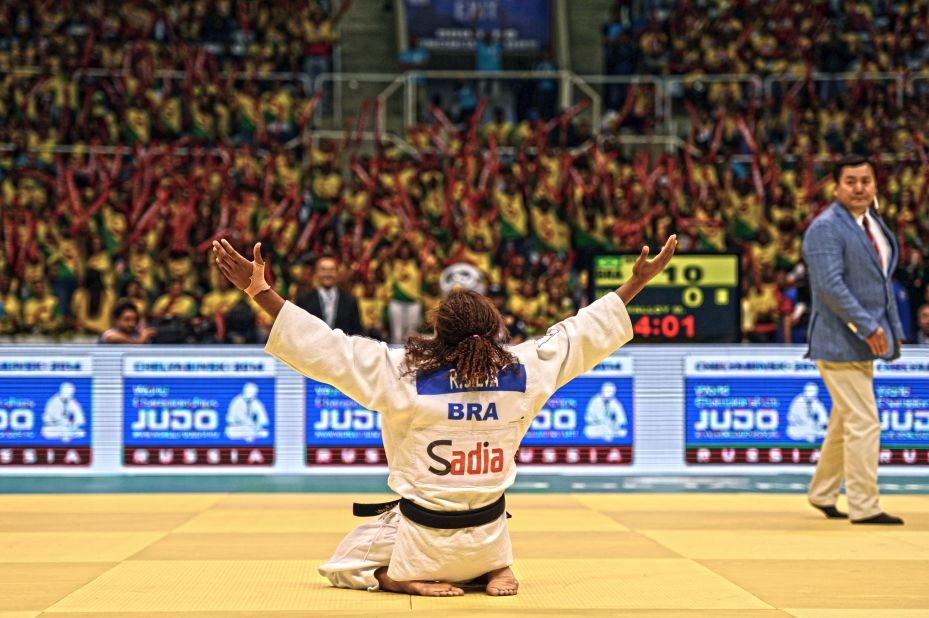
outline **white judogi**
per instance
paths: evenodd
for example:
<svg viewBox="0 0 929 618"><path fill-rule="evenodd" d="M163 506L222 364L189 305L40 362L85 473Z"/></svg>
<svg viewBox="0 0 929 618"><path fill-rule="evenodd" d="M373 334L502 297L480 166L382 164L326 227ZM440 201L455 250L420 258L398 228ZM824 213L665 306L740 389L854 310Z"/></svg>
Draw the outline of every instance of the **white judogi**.
<svg viewBox="0 0 929 618"><path fill-rule="evenodd" d="M388 485L398 494L427 509L459 511L493 504L516 479L515 453L534 417L558 388L593 367L633 337L631 321L621 298L612 292L570 318L550 328L544 337L509 348L521 365L518 373L511 368L503 371L494 385L460 385L452 371L443 370L414 378L401 376L405 351L364 337L349 337L287 301L276 318L265 350L304 375L333 385L362 406L382 413L382 435L389 468ZM357 527L342 541L331 560L319 569L336 587L378 589L373 572L389 563L388 575L396 581L423 580L462 582L513 563L505 516L481 527L448 530L429 528L410 522L396 508Z"/></svg>

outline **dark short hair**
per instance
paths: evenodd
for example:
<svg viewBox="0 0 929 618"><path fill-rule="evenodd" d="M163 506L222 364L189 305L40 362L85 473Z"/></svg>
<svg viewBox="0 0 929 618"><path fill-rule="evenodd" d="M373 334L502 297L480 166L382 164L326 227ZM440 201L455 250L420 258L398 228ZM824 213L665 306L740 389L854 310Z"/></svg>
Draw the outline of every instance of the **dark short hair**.
<svg viewBox="0 0 929 618"><path fill-rule="evenodd" d="M334 255L329 254L325 254L317 257L312 261L314 271L323 260L330 260L334 262L337 268L339 265L339 259Z"/></svg>
<svg viewBox="0 0 929 618"><path fill-rule="evenodd" d="M870 158L856 154L851 154L841 157L836 163L832 171L833 179L839 183L844 167L855 167L866 164L870 166L873 174L876 171L874 163Z"/></svg>
<svg viewBox="0 0 929 618"><path fill-rule="evenodd" d="M127 301L118 304L114 309L112 315L113 319L116 320L120 318L125 312L130 311L134 312L139 316L139 311L136 305L132 302Z"/></svg>

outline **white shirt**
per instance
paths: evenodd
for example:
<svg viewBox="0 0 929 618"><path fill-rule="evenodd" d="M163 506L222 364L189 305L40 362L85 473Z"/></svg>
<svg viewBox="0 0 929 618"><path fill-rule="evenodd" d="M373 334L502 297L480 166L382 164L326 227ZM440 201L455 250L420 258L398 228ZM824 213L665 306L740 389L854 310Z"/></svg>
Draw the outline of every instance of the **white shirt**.
<svg viewBox="0 0 929 618"><path fill-rule="evenodd" d="M330 328L334 327L336 316L336 307L338 296L338 292L336 287L327 288L318 288L321 303L321 307L324 320Z"/></svg>
<svg viewBox="0 0 929 618"><path fill-rule="evenodd" d="M892 255L891 245L883 231L881 224L868 212L856 217L856 221L860 227L864 230L864 225L863 220L866 215L868 218L868 223L870 231L878 247L885 276L889 275L888 271ZM866 235L868 230L865 230Z"/></svg>

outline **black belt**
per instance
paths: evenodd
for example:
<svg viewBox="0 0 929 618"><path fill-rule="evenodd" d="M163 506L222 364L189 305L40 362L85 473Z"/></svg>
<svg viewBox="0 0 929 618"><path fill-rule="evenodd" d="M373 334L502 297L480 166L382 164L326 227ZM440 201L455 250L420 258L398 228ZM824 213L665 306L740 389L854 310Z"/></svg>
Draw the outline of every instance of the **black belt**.
<svg viewBox="0 0 929 618"><path fill-rule="evenodd" d="M503 495L492 504L475 509L459 511L438 511L424 508L405 498L383 503L353 503L353 515L361 517L369 517L378 515L388 511L398 504L403 515L415 523L424 526L439 529L457 529L483 526L496 520L503 515L510 516L505 509L505 499Z"/></svg>

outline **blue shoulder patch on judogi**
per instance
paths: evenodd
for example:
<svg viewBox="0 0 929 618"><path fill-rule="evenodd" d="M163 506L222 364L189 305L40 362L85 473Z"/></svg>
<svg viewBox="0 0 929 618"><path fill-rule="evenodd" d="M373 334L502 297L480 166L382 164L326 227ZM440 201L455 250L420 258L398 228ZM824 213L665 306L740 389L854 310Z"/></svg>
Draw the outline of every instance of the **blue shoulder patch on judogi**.
<svg viewBox="0 0 929 618"><path fill-rule="evenodd" d="M526 388L526 372L523 364L509 366L500 371L495 379L482 384L466 384L458 379L454 368L442 368L429 373L417 375L416 381L417 393L421 395L437 395L463 392L486 391L502 391L525 392Z"/></svg>

